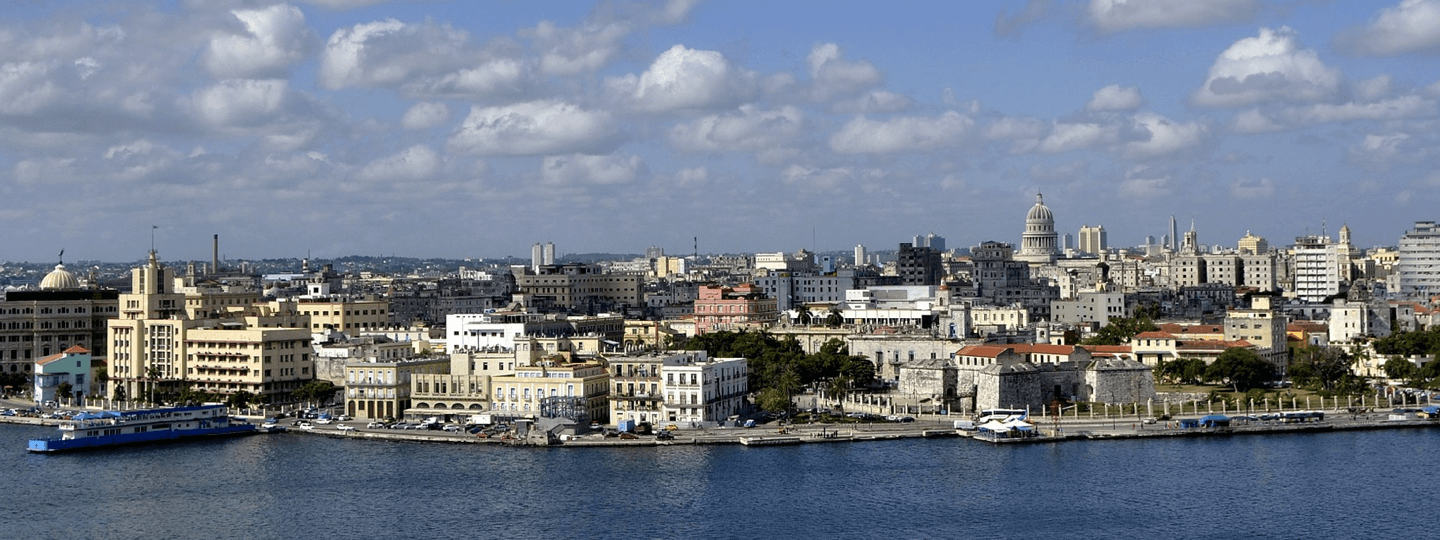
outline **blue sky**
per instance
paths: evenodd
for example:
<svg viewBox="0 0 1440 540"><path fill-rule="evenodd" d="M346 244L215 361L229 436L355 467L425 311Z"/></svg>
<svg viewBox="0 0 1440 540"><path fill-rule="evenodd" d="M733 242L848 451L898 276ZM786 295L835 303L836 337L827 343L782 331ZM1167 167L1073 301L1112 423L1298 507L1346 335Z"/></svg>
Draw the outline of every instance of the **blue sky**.
<svg viewBox="0 0 1440 540"><path fill-rule="evenodd" d="M1440 0L1362 2L1099 0L1007 2L642 2L252 1L194 0L176 2L12 2L0 6L0 196L1 260L49 260L62 247L73 258L131 261L145 253L154 224L162 259L207 259L210 235L220 233L224 255L240 258L369 254L457 257L524 256L533 242L553 242L563 252L640 252L652 244L685 254L698 235L701 252L882 249L931 231L962 247L993 239L1018 243L1025 213L1041 191L1062 233L1103 224L1115 246L1163 235L1171 214L1207 244L1232 245L1249 230L1283 246L1299 235L1350 225L1359 246L1392 245L1417 220L1432 220L1439 196Z"/></svg>

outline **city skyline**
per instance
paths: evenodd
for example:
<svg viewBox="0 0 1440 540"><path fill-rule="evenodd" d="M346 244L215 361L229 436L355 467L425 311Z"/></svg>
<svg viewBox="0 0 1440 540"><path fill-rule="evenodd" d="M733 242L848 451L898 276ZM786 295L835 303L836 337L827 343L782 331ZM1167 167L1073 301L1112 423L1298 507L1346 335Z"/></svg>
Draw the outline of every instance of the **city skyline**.
<svg viewBox="0 0 1440 540"><path fill-rule="evenodd" d="M1169 219L1196 224L1201 244L1233 245L1249 231L1277 245L1349 224L1356 247L1392 246L1440 200L1440 155L1435 154L1440 93L1440 0L1323 4L1228 0L1200 3L1101 0L1012 3L907 3L878 10L871 4L654 1L558 4L314 0L297 2L230 1L10 3L0 12L0 192L9 203L0 215L8 240L0 260L46 261L63 247L71 259L135 261L155 242L168 259L209 259L212 234L220 234L225 259L390 253L410 257L525 257L534 242L554 242L560 252L637 253L654 244L673 254L702 253L888 249L930 230L962 248L993 240L1019 245L1025 213L1042 192L1063 237L1085 225L1104 226L1111 246L1132 246L1167 234Z"/></svg>

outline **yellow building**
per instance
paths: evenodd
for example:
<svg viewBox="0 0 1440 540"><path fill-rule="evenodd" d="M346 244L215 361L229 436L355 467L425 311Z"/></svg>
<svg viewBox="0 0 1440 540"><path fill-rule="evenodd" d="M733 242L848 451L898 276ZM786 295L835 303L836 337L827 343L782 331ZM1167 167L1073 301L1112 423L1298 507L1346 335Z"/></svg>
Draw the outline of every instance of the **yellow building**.
<svg viewBox="0 0 1440 540"><path fill-rule="evenodd" d="M451 361L445 357L436 357L390 362L357 362L346 365L345 401L347 414L357 419L400 418L412 405L412 383L416 383L416 376L448 373ZM420 379L418 390L423 394L431 393L434 379Z"/></svg>
<svg viewBox="0 0 1440 540"><path fill-rule="evenodd" d="M492 389L491 410L498 414L519 417L537 418L541 416L561 416L604 423L608 422L608 394L609 376L604 365L599 361L572 363L562 363L547 359L539 365L517 367L514 374L491 377Z"/></svg>
<svg viewBox="0 0 1440 540"><path fill-rule="evenodd" d="M326 329L333 329L355 336L359 331L385 328L389 326L389 302L385 300L367 300L345 301L319 300L301 299L295 309L301 314L310 316L310 331L318 333ZM272 306L282 302L273 301Z"/></svg>

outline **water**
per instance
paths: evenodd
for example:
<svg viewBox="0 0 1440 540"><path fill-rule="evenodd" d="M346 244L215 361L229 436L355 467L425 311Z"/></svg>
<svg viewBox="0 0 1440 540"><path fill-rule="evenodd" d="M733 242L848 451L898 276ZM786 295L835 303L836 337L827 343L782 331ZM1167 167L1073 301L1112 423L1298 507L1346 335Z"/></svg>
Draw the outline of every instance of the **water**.
<svg viewBox="0 0 1440 540"><path fill-rule="evenodd" d="M758 448L731 446L682 446L655 448L532 449L351 440L292 434L170 444L57 455L34 455L24 451L27 438L52 434L53 428L0 425L0 469L9 498L0 509L0 538L268 539L273 538L1055 538L1333 538L1436 535L1434 455L1440 429L1186 439L1098 441L999 447L967 440L931 439Z"/></svg>

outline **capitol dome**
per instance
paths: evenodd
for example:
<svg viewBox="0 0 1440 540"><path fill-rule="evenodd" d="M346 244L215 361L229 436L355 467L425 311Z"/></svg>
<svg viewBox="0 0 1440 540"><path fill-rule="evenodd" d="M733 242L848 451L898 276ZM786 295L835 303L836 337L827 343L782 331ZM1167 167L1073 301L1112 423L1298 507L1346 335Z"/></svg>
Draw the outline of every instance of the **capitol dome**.
<svg viewBox="0 0 1440 540"><path fill-rule="evenodd" d="M1043 204L1042 194L1037 194L1036 204L1032 208L1027 215L1026 221L1045 221L1053 224L1054 220L1054 216L1049 208Z"/></svg>
<svg viewBox="0 0 1440 540"><path fill-rule="evenodd" d="M54 290L77 289L82 288L79 279L71 272L65 269L64 264L57 264L54 270L53 270L40 282L40 289L45 290Z"/></svg>

